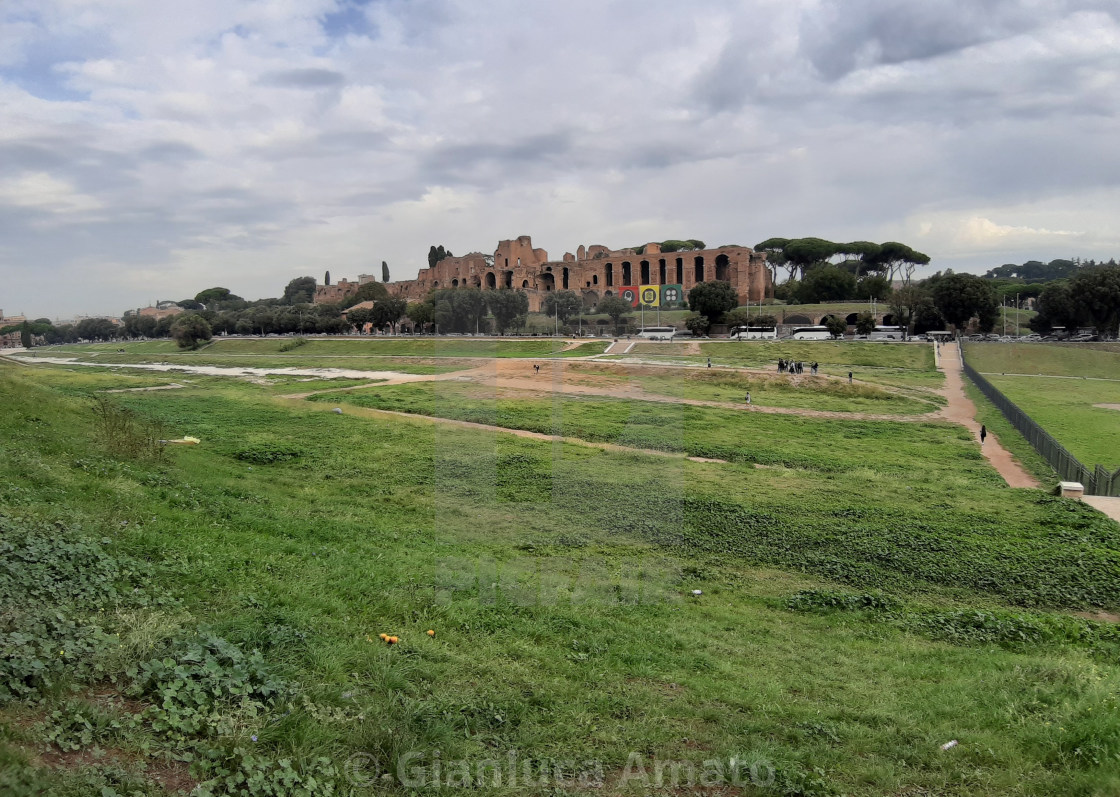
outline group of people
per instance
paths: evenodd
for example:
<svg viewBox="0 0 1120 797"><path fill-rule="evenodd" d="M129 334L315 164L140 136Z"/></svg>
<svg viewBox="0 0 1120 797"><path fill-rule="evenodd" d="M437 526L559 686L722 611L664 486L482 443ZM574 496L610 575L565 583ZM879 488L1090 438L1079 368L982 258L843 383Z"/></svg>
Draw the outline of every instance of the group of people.
<svg viewBox="0 0 1120 797"><path fill-rule="evenodd" d="M805 363L798 361L793 361L780 358L778 361L778 373L788 373L792 375L799 375L804 373L805 369ZM818 363L814 362L809 367L811 374L815 375L818 371Z"/></svg>

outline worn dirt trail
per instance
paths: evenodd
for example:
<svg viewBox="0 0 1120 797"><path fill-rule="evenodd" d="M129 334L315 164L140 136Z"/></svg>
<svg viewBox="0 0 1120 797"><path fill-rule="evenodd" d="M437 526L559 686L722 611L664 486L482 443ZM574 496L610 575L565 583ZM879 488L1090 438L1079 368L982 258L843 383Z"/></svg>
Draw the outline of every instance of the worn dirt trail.
<svg viewBox="0 0 1120 797"><path fill-rule="evenodd" d="M489 361L484 365L467 370L433 375L400 375L388 380L349 387L286 395L281 398L300 399L316 394L340 392L415 382L438 381L462 381L483 384L494 389L548 394L593 395L665 403L712 407L762 413L845 420L870 420L898 422L923 422L943 420L967 427L979 441L980 424L975 420L976 407L964 391L961 361L956 346L943 345L936 362L945 375L945 386L938 391L946 400L946 406L933 412L917 415L882 414L817 410L679 398L646 392L637 386L609 387L575 384L549 374L549 366L543 357L544 373L522 374L532 367L526 359ZM632 451L680 458L681 454L618 446L457 420L437 418L408 413L354 407L349 412L410 418L425 418L429 421L501 432L543 440L557 440L609 450ZM990 431L981 449L984 456L1011 487L1037 487L1041 486L1000 443Z"/></svg>
<svg viewBox="0 0 1120 797"><path fill-rule="evenodd" d="M833 411L782 407L734 402L681 398L648 392L635 385L620 387L599 387L569 382L550 373L549 363L539 372L527 377L522 375L533 370L528 360L501 360L468 370L436 375L402 375L396 378L343 388L336 388L286 395L281 398L305 398L311 395L350 391L405 383L433 381L469 381L499 390L519 391L524 393L584 395L728 409L766 414L792 415L815 418L846 420L866 420L904 422L927 422L938 418L938 411L911 415ZM796 384L806 377L792 377L792 383ZM770 376L770 372L756 371L761 375ZM564 364L550 363L561 368Z"/></svg>
<svg viewBox="0 0 1120 797"><path fill-rule="evenodd" d="M683 459L703 463L729 464L728 460L690 456L682 452L668 451L627 446L604 442L591 441L580 438L567 437L513 428L427 415L362 407L348 407L345 413L372 417L385 416L401 418L420 423L449 426L494 432L543 441L560 442L614 452L636 453L668 458ZM289 395L280 398L294 398ZM323 410L329 409L325 404Z"/></svg>
<svg viewBox="0 0 1120 797"><path fill-rule="evenodd" d="M950 344L940 346L939 367L945 375L945 386L940 391L947 401L947 405L935 415L968 428L979 442L980 424L975 420L976 407L964 391L963 368L957 346ZM1010 487L1039 487L1040 485L1000 443L998 438L989 430L986 439L981 448L983 454L1004 479Z"/></svg>

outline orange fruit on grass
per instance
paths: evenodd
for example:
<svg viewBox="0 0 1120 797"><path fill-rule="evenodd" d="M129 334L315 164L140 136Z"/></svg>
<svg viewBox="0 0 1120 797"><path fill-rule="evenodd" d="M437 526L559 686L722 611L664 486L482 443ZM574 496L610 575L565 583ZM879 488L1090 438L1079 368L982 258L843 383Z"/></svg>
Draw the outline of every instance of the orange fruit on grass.
<svg viewBox="0 0 1120 797"><path fill-rule="evenodd" d="M430 629L426 632L429 637L434 637L435 635L435 631L431 629Z"/></svg>

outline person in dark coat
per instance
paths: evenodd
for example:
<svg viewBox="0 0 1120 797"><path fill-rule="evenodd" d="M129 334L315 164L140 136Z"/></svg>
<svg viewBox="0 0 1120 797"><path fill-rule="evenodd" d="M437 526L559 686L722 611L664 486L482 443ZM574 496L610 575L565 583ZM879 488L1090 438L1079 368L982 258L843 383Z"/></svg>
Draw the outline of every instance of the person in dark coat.
<svg viewBox="0 0 1120 797"><path fill-rule="evenodd" d="M982 424L980 432L980 438L982 447L987 436L986 426Z"/></svg>

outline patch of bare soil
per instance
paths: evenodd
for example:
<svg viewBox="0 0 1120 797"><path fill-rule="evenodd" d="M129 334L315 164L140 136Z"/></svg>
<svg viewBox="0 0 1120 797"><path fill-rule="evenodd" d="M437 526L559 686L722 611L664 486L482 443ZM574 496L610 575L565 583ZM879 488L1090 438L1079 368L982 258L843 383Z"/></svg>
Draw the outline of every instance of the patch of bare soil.
<svg viewBox="0 0 1120 797"><path fill-rule="evenodd" d="M1099 408L1114 410L1120 411L1120 404L1108 403L1099 403L1092 406Z"/></svg>
<svg viewBox="0 0 1120 797"><path fill-rule="evenodd" d="M42 768L72 770L107 764L112 764L136 772L140 772L168 792L175 794L188 794L198 786L199 781L191 776L186 763L162 761L155 759L142 759L136 754L112 748L96 748L74 751L63 751L52 748L32 758L33 765Z"/></svg>
<svg viewBox="0 0 1120 797"><path fill-rule="evenodd" d="M1108 612L1101 610L1091 611L1074 612L1074 615L1089 620L1101 622L1116 623L1120 623L1120 614Z"/></svg>

